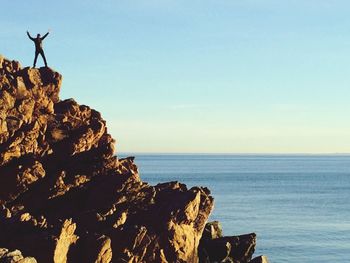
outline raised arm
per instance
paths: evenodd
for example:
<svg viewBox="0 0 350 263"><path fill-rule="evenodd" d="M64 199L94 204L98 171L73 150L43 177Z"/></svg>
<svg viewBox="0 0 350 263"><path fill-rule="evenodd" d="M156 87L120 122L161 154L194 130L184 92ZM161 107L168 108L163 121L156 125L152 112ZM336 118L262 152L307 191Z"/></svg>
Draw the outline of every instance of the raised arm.
<svg viewBox="0 0 350 263"><path fill-rule="evenodd" d="M48 32L40 39L43 40L48 36L49 32Z"/></svg>
<svg viewBox="0 0 350 263"><path fill-rule="evenodd" d="M28 37L32 40L33 40L35 39L31 37L28 31L27 32Z"/></svg>

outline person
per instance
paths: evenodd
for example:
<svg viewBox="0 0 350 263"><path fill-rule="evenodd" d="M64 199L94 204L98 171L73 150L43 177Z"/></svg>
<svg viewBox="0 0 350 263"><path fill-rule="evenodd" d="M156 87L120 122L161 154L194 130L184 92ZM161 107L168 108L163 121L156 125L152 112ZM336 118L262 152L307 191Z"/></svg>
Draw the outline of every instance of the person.
<svg viewBox="0 0 350 263"><path fill-rule="evenodd" d="M31 37L30 33L27 30L27 34L30 39L35 43L35 56L33 66L35 69L37 60L39 54L40 54L44 61L45 65L45 67L47 67L47 63L45 55L43 49L42 41L47 37L50 31L49 29L48 31L42 38L40 34L39 35L38 33L36 38Z"/></svg>

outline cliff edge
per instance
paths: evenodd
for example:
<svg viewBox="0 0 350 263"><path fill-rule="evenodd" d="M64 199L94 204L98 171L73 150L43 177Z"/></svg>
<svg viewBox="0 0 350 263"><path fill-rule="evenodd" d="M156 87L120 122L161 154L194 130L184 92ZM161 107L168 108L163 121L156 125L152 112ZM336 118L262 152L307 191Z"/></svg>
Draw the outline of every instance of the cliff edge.
<svg viewBox="0 0 350 263"><path fill-rule="evenodd" d="M207 188L199 187L188 188L183 184L176 182L163 183L153 186L141 181L133 157L120 159L115 155L114 142L100 113L84 105L80 105L72 99L60 100L59 95L62 78L60 74L49 68L22 68L18 62L8 60L0 55L0 248L0 261L13 250L28 256L32 262L192 262L214 262L214 255L221 248L223 255L216 255L218 262L250 262L255 246L255 234L237 237L222 237L218 232L219 224L205 224L213 207L213 198Z"/></svg>

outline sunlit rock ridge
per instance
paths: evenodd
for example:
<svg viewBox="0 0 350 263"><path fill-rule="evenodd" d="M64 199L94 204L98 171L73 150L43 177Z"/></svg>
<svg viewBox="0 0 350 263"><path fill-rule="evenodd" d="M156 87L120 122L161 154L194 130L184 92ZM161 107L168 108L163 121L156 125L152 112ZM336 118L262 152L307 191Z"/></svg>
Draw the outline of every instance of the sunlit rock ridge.
<svg viewBox="0 0 350 263"><path fill-rule="evenodd" d="M115 154L115 141L108 132L106 123L98 112L85 105L80 105L72 99L60 100L59 96L62 80L62 76L50 68L22 68L19 62L6 59L0 55L0 262L53 262L57 263L70 262L266 262L266 258L258 257L251 261L254 252L256 239L255 234L229 237L223 237L219 222L206 223L213 208L213 198L206 187L194 187L190 189L178 182L163 183L153 186L141 181L133 157L119 159Z"/></svg>

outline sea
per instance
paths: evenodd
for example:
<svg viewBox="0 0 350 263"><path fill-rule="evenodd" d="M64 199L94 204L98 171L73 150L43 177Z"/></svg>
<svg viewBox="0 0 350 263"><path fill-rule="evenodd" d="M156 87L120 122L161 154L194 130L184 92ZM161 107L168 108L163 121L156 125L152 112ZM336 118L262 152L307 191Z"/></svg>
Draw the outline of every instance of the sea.
<svg viewBox="0 0 350 263"><path fill-rule="evenodd" d="M350 155L281 155L249 154L245 155L237 154L134 154L142 180L154 185L161 182L176 181L184 183L189 187L196 186L204 186L209 188L215 200L215 206L209 220L217 220L221 222L224 235L237 235L254 232L258 235L255 255L263 254L268 256L270 262L317 263L328 262L350 262Z"/></svg>

